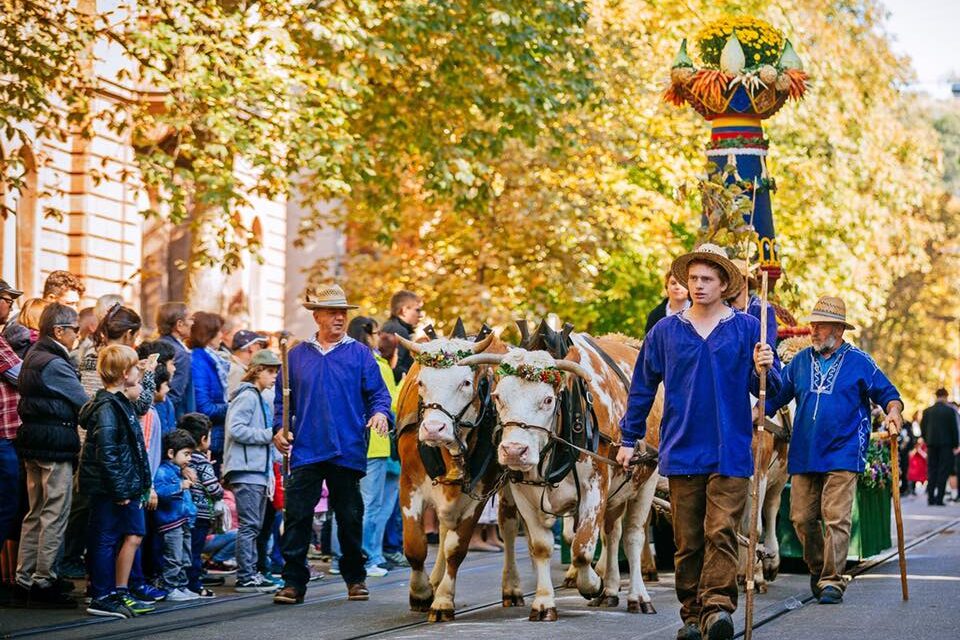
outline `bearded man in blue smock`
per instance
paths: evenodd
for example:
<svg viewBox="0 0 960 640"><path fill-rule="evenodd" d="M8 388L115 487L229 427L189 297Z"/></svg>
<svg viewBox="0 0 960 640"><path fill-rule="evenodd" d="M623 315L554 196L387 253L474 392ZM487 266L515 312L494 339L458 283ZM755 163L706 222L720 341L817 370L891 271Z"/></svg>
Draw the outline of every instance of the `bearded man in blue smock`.
<svg viewBox="0 0 960 640"><path fill-rule="evenodd" d="M788 471L791 475L791 519L803 548L803 556L811 573L811 589L821 604L841 603L845 585L842 577L849 545L853 504L859 474L864 471L871 430L871 401L886 411L886 428L893 437L897 436L902 423L903 405L898 391L869 355L843 340L844 331L855 329L846 319L846 306L840 298L821 297L811 315L802 320L812 326L811 346L799 352L783 371L782 390L766 402L766 413L771 416L794 399L797 403L788 458Z"/></svg>
<svg viewBox="0 0 960 640"><path fill-rule="evenodd" d="M621 422L622 443L616 459L626 467L634 456L643 451L646 420L661 382L664 387L664 407L660 435L659 470L669 481L675 543L676 587L683 625L676 637L681 640L727 640L733 637L732 613L736 610L738 591L736 580L738 557L737 529L745 507L749 479L753 472L752 440L754 432L750 393L758 394L760 376L766 374L771 393L779 391L780 379L770 344L761 342L760 322L752 315L735 311L723 302L743 290L743 276L721 247L707 243L674 261L671 271L688 288L692 304L688 309L659 321L645 338L634 372L626 414Z"/></svg>
<svg viewBox="0 0 960 640"><path fill-rule="evenodd" d="M274 603L295 604L303 601L309 576L306 560L311 537L314 508L320 499L323 483L327 485L330 504L338 523L338 537L342 552L340 567L350 600L367 600L365 556L362 550L363 502L359 482L365 474L370 428L385 436L392 422L391 399L371 349L346 335L347 311L358 307L348 304L341 287L335 285L307 293L304 307L312 311L318 330L315 335L291 349L288 355L288 384L290 391L290 435L285 438L282 429L282 377L278 380L275 398L274 443L281 452L290 455L290 476L285 487L284 531L281 542L284 587L274 595Z"/></svg>

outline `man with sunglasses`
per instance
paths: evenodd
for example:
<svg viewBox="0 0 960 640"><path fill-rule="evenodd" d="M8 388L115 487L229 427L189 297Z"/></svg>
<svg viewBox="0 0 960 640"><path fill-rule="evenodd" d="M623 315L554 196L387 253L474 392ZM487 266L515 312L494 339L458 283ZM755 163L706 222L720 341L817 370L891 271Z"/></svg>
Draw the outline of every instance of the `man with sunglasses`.
<svg viewBox="0 0 960 640"><path fill-rule="evenodd" d="M5 496L0 501L0 546L6 540L19 512L18 496L19 486L19 461L14 444L21 422L17 410L19 395L17 387L21 365L21 361L5 338L0 337L0 496ZM15 302L23 293L13 288L5 281L0 278L0 325L5 325Z"/></svg>
<svg viewBox="0 0 960 640"><path fill-rule="evenodd" d="M77 310L54 302L45 308L40 319L40 338L27 354L22 365L19 380L20 398L18 408L22 423L15 443L24 466L29 510L23 522L17 564L16 595L29 606L41 608L74 608L78 602L60 591L56 567L58 553L69 516L73 479L73 469L80 447L77 423L80 408L88 401L77 372L68 356L77 340L79 331Z"/></svg>

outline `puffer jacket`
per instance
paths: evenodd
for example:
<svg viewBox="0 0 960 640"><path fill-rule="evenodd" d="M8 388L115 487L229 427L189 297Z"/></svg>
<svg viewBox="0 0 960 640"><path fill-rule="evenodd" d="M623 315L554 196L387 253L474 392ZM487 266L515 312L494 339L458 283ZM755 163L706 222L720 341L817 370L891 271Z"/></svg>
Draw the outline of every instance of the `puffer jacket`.
<svg viewBox="0 0 960 640"><path fill-rule="evenodd" d="M272 416L268 416L268 408L258 388L249 382L242 382L232 394L226 417L226 427L223 471L226 478L233 472L244 472L261 473L269 477L272 471L271 443L273 439Z"/></svg>
<svg viewBox="0 0 960 640"><path fill-rule="evenodd" d="M82 494L93 497L104 497L112 501L141 500L148 497L151 484L151 475L143 435L132 404L124 395L100 389L89 403L80 412L80 424L87 432L80 459L79 478L79 489Z"/></svg>
<svg viewBox="0 0 960 640"><path fill-rule="evenodd" d="M191 491L182 488L183 475L180 468L169 459L161 463L154 477L154 488L158 496L158 504L155 514L155 521L159 532L163 533L186 523L192 525L196 518L197 511L191 497Z"/></svg>

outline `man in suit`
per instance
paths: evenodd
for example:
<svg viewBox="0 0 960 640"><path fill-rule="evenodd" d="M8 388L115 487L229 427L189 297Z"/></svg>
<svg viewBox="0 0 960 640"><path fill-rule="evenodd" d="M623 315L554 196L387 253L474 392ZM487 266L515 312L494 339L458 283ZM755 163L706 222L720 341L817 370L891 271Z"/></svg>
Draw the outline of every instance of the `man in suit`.
<svg viewBox="0 0 960 640"><path fill-rule="evenodd" d="M173 347L175 352L174 363L175 369L169 385L170 389L168 395L174 405L177 420L184 414L194 412L196 408L191 368L192 364L191 350L186 346L186 341L189 337L193 319L186 305L181 302L168 302L159 306L157 313L157 325L161 341L165 341Z"/></svg>
<svg viewBox="0 0 960 640"><path fill-rule="evenodd" d="M921 430L922 436L927 445L928 459L928 483L927 487L928 505L935 506L944 506L944 495L947 481L953 465L954 452L960 447L958 440L958 412L947 402L948 392L941 388L936 391L936 403L924 410L921 420Z"/></svg>

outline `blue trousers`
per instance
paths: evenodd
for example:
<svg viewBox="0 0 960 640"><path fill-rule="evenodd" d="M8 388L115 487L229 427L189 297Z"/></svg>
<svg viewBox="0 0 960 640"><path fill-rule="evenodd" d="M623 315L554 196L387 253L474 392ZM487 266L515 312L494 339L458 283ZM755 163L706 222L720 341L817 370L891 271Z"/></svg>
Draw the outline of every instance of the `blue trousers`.
<svg viewBox="0 0 960 640"><path fill-rule="evenodd" d="M139 502L133 501L123 506L118 505L105 496L98 496L90 501L87 549L91 597L100 598L112 592L117 585L116 566L117 551L126 536L143 536L145 532L143 510Z"/></svg>
<svg viewBox="0 0 960 640"><path fill-rule="evenodd" d="M386 522L392 513L393 503L397 498L397 482L396 478L388 485L387 468L388 458L372 458L367 460L367 472L359 483L364 505L364 513L362 543L363 550L367 557L367 567L377 566L385 563L383 552L383 541Z"/></svg>
<svg viewBox="0 0 960 640"><path fill-rule="evenodd" d="M14 445L14 440L0 439L0 496L4 496L0 503L0 544L9 537L19 513L20 478L19 467L19 460Z"/></svg>
<svg viewBox="0 0 960 640"><path fill-rule="evenodd" d="M206 537L211 525L211 520L197 518L191 530L191 562L187 572L188 583L187 588L195 592L200 592L202 588L201 579L203 572L202 552L206 541Z"/></svg>

